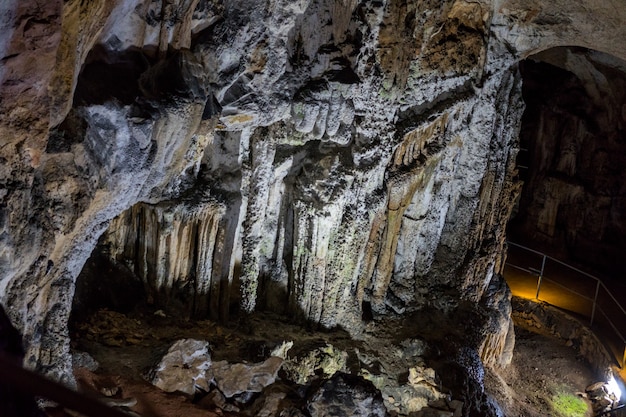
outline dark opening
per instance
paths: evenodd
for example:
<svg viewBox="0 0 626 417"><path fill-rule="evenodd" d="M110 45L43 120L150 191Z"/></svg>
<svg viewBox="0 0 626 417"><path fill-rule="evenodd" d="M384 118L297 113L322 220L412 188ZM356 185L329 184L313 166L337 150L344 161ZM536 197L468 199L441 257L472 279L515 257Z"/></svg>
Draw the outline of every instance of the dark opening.
<svg viewBox="0 0 626 417"><path fill-rule="evenodd" d="M524 184L517 211L509 224L509 239L516 241L577 265L606 275L625 274L626 264L622 260L626 244L626 63L606 54L581 48L553 48L520 62L523 79L523 95L527 107L523 117L520 139L521 150L518 156L518 168Z"/></svg>

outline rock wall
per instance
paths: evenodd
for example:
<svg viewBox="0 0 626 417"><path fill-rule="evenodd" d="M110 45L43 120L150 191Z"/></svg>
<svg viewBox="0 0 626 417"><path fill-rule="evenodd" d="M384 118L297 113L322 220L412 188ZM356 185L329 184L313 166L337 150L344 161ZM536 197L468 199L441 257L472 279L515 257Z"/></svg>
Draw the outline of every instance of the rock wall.
<svg viewBox="0 0 626 417"><path fill-rule="evenodd" d="M364 308L377 316L399 314L428 303L445 313L463 299L488 305L490 283L500 270L505 226L517 188L514 165L522 107L517 60L531 52L565 42L603 49L623 58L624 9L580 1L561 6L554 2L426 1L210 1L73 0L62 2L8 1L1 5L0 123L0 292L2 302L28 344L27 365L71 382L67 325L77 275L111 220L139 202L148 203L114 221L108 239L119 243L113 253L131 261L155 298L173 282L196 280L189 288L199 312L222 315L233 294L244 312L259 308L280 309L325 327L340 325L358 330ZM173 201L189 190L209 205L191 204L188 212L160 202ZM137 237L144 261L128 253L125 245L139 225L152 225ZM504 345L507 325L489 346ZM216 303L212 289L219 282L222 301ZM189 263L178 252L206 260ZM190 244L203 234L207 241Z"/></svg>
<svg viewBox="0 0 626 417"><path fill-rule="evenodd" d="M511 179L517 132L515 127L521 111L519 77L514 68L491 78L481 79L488 45L484 33L490 10L453 1L429 17L433 24L444 25L440 32L424 37L424 52L414 50L408 59L413 67L393 67L383 55L388 48L367 50L363 37L380 28L358 18L363 13L381 18L380 26L396 27L407 13L394 10L338 10L315 3L296 20L287 40L305 51L294 51L300 61L280 76L278 83L292 91L268 107L260 90L251 86L267 82L265 71L255 75L245 68L219 100L223 113L238 111L236 115L222 117L205 155L199 188L209 186L214 193L236 193L223 198L240 214L239 232L230 234L231 258L223 263L232 278L240 261L241 306L248 312L260 307L280 310L328 328L339 325L359 329L365 302L376 314L400 313L432 302L444 310L454 308L460 298L480 299L498 265L492 254L500 249L504 234L503 228L516 186ZM161 241L154 251L181 257L173 247L185 247L185 236L172 232L178 244ZM154 261L155 275L145 281L163 282L158 277L171 276L172 263ZM433 53L430 43L437 44L449 35L465 41L450 52L446 44L438 46L442 51ZM152 236L170 233L149 228L137 241L157 244ZM113 241L135 241L115 224L112 228ZM441 90L440 103L432 103L425 89ZM351 36L337 40L338 26L345 25ZM136 266L146 262L139 253L127 256ZM472 86L478 82L490 85L476 94ZM282 106L281 120L266 120ZM425 28L410 20L411 33ZM170 222L163 219L157 228L170 229ZM399 109L391 104L397 101L412 103ZM381 61L379 76L372 74L380 67L366 63ZM198 46L204 50L212 45L209 41ZM308 39L306 45L298 46L299 38ZM333 25L320 16L328 13ZM351 64L353 54L362 56ZM320 33L311 33L311 29L320 27ZM187 274L190 281L199 277ZM253 129L259 123L269 125Z"/></svg>

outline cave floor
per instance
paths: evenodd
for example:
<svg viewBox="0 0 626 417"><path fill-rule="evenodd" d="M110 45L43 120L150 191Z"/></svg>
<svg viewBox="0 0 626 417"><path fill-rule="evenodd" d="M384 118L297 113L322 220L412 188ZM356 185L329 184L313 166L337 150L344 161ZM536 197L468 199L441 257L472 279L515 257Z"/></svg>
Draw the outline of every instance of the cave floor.
<svg viewBox="0 0 626 417"><path fill-rule="evenodd" d="M506 368L495 373L491 371L487 371L486 384L488 392L497 399L507 417L538 417L551 416L558 417L593 416L589 402L581 398L580 407L586 405L587 411L582 410L577 414L570 410L556 411L565 398L575 402L574 398L584 396L585 388L595 382L594 373L584 359L572 348L565 345L560 341L550 336L529 331L516 326L516 343L512 363Z"/></svg>
<svg viewBox="0 0 626 417"><path fill-rule="evenodd" d="M269 315L254 315L225 326L209 321L194 321L178 319L144 311L125 314L107 310L100 310L93 315L72 325L73 348L90 354L100 365L94 373L77 366L75 372L80 388L85 391L102 391L103 386L115 386L117 391L115 397L122 401L129 398L136 399L136 404L129 408L143 417L198 416L232 416L245 414L230 413L218 408L203 408L196 401L181 394L166 394L144 380L150 368L156 364L174 341L183 338L203 339L210 342L212 360L226 360L230 362L258 362L266 358L273 347L287 340L294 340L294 346L300 346L301 352L330 343L337 348L348 352L347 370L353 372L360 367L354 351L390 352L394 343L379 337L354 341L347 332L340 330L322 332L289 323L278 317ZM561 393L575 396L595 381L592 370L579 356L575 350L548 336L533 333L516 327L516 345L512 365L497 373L487 370L485 380L486 389L499 403L507 417L561 416L554 410L554 401ZM580 417L592 415L590 405Z"/></svg>

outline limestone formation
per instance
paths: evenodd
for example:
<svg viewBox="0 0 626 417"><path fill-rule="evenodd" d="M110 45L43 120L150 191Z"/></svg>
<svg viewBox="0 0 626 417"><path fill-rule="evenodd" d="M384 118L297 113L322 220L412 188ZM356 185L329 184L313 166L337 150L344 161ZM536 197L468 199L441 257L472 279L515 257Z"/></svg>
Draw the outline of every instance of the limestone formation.
<svg viewBox="0 0 626 417"><path fill-rule="evenodd" d="M330 415L341 417L355 416L362 417L368 416L377 417L385 417L389 415L384 407L381 394L370 382L358 377L347 374L337 373L334 377L325 382L318 390L313 393L307 405L307 410L312 417L320 417Z"/></svg>
<svg viewBox="0 0 626 417"><path fill-rule="evenodd" d="M72 385L70 343L67 327L77 277L94 248L136 275L145 288L146 301L170 313L227 321L232 311L269 310L323 328L345 327L357 339L369 321L412 314L425 308L452 316L468 303L489 318L466 330L470 348L487 366L500 366L511 342L508 293L501 280L506 224L520 188L516 170L519 130L523 107L518 60L562 44L598 49L625 60L626 10L619 1L485 0L408 1L304 0L128 0L8 1L0 3L0 301L27 345L26 365Z"/></svg>
<svg viewBox="0 0 626 417"><path fill-rule="evenodd" d="M305 385L318 375L326 378L331 377L337 372L346 370L347 353L340 350L329 344L326 346L314 349L304 354L287 359L283 367L285 378L297 384Z"/></svg>

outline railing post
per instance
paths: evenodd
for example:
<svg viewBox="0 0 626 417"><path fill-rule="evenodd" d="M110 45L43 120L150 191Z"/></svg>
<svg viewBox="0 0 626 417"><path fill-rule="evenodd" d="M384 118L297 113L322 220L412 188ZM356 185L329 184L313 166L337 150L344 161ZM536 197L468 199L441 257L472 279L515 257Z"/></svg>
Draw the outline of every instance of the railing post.
<svg viewBox="0 0 626 417"><path fill-rule="evenodd" d="M542 279L544 272L545 264L546 260L546 256L547 255L543 254L542 264L540 274L538 278L536 295L536 299L539 299L539 296Z"/></svg>
<svg viewBox="0 0 626 417"><path fill-rule="evenodd" d="M600 285L600 280L596 280L597 284L596 287L595 296L594 296L592 309L590 321L590 327L593 326L593 323L595 315L596 308Z"/></svg>

